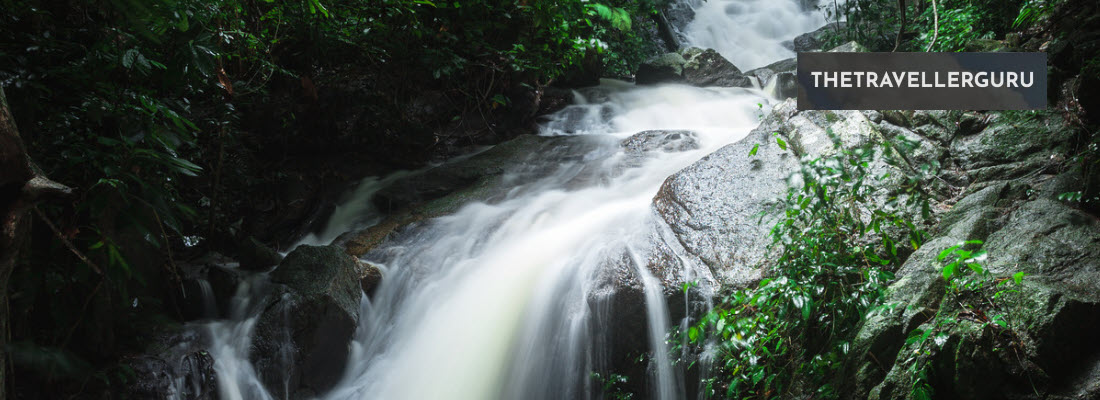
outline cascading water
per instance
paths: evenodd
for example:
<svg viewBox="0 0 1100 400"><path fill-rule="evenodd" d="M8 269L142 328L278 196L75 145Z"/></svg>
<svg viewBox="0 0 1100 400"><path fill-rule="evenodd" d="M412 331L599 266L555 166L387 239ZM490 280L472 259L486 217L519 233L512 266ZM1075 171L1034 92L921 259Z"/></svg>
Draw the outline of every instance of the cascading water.
<svg viewBox="0 0 1100 400"><path fill-rule="evenodd" d="M683 32L691 45L703 48L713 48L743 71L765 66L770 63L795 56L794 52L781 44L785 41L790 40L796 36L827 24L823 12L807 12L805 1L791 0L705 0L695 7L695 19Z"/></svg>
<svg viewBox="0 0 1100 400"><path fill-rule="evenodd" d="M384 270L385 278L371 300L365 300L343 379L323 399L548 399L601 397L600 388L589 379L592 372L607 372L611 293L606 290L606 269L618 261L628 263L644 292L651 350L649 398L674 399L687 396L683 373L672 365L663 337L670 325L662 280L647 269L645 259L655 242L671 235L650 206L664 179L709 153L746 135L757 124L766 95L757 90L734 88L698 88L676 85L641 87L618 81L604 81L600 87L578 93L578 103L550 117L541 134L549 136L583 135L586 156L565 161L540 159L510 168L552 171L535 180L504 177L513 187L492 204L470 203L452 215L431 220L404 236L368 253L364 259ZM802 10L796 0L709 0L696 6L696 19L683 31L693 46L715 48L743 70L793 56L780 42L823 25L825 19ZM239 291L234 319L209 324L222 399L270 399L248 361L249 339L258 311L249 309L249 300L263 283L249 281ZM646 130L689 130L699 147L681 152L650 152L634 158L624 152L619 140ZM319 244L340 234L336 228L363 221L368 208L338 210L327 231L309 240ZM353 198L361 205L380 186L367 180ZM690 267L678 273L682 282L704 277L685 276Z"/></svg>

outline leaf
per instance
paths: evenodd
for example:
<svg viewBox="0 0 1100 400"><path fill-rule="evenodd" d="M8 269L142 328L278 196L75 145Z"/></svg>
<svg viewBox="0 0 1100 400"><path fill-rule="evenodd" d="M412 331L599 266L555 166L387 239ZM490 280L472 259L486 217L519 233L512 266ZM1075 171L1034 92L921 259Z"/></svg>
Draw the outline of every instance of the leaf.
<svg viewBox="0 0 1100 400"><path fill-rule="evenodd" d="M787 150L787 143L777 136L776 139L777 143L782 150Z"/></svg>
<svg viewBox="0 0 1100 400"><path fill-rule="evenodd" d="M945 260L947 256L948 255L952 253L961 246L961 244L959 245L952 246L940 252L937 258L940 262L941 261Z"/></svg>
<svg viewBox="0 0 1100 400"><path fill-rule="evenodd" d="M757 153L759 148L759 144L755 144L749 153L749 156L755 156Z"/></svg>
<svg viewBox="0 0 1100 400"><path fill-rule="evenodd" d="M136 48L133 48L126 51L123 55L121 61L122 66L127 69L132 68L134 62L140 54Z"/></svg>
<svg viewBox="0 0 1100 400"><path fill-rule="evenodd" d="M1018 285L1022 284L1023 277L1027 275L1025 272L1021 271L1014 274L1013 275L1013 281Z"/></svg>
<svg viewBox="0 0 1100 400"><path fill-rule="evenodd" d="M950 281L955 274L957 267L958 263L951 263L943 268L942 273L944 279Z"/></svg>

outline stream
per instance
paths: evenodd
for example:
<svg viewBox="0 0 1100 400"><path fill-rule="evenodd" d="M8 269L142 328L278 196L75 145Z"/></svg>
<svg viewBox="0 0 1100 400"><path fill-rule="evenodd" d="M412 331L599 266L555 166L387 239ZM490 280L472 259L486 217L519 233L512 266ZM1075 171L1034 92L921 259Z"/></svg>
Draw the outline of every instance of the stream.
<svg viewBox="0 0 1100 400"><path fill-rule="evenodd" d="M680 321L672 320L664 293L673 275L681 282L701 281L698 291L708 292L713 278L698 275L707 267L691 266L685 257L660 275L646 267L656 241L675 242L651 204L664 179L714 151L749 134L773 100L760 89L690 87L683 85L642 86L606 79L599 87L576 92L577 103L549 117L542 127L542 136L585 136L583 156L555 162L536 161L505 167L508 186L498 202L466 204L454 214L425 222L411 234L386 242L366 255L363 260L379 267L385 278L372 296L361 301L359 321L343 376L330 392L315 394L319 399L580 399L604 397L602 386L589 375L608 372L613 317L610 306L615 286L607 284L608 268L625 264L644 290L650 357L643 398L682 399L695 392L681 367L674 364L665 336ZM710 0L691 5L697 17L681 31L690 46L714 49L745 71L795 56L782 42L826 24L821 11L804 11L798 0ZM266 284L262 275L240 284L229 319L206 323L221 399L273 399L247 357L258 314L256 297L263 295ZM366 179L323 229L305 240L308 244L326 244L340 234L379 221L378 211L369 206L370 197L392 177ZM620 142L641 131L687 130L696 145L684 151L651 151L636 159L625 153ZM519 170L543 170L538 179L524 179Z"/></svg>

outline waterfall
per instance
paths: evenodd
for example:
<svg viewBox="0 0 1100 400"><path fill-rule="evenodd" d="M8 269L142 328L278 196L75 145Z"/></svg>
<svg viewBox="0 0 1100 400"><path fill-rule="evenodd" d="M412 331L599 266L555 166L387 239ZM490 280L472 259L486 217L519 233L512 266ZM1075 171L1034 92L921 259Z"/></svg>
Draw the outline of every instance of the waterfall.
<svg viewBox="0 0 1100 400"><path fill-rule="evenodd" d="M528 163L504 168L552 171L535 180L504 179L514 186L498 201L468 204L451 215L431 220L367 253L364 260L383 269L385 278L370 299L365 298L343 377L334 389L318 396L327 400L519 399L603 398L600 385L592 381L591 373L608 374L610 349L616 344L606 334L613 328L615 288L608 285L608 269L623 264L643 296L650 366L643 396L664 400L685 398L688 385L679 366L674 365L664 337L672 325L666 300L670 278L648 270L655 242L675 247L675 238L651 207L653 197L667 177L721 147L742 138L756 126L770 99L760 90L736 88L700 88L678 85L640 86L606 79L599 87L577 92L577 103L551 116L542 128L542 136L574 136L583 140L588 156L552 162L534 158ZM743 70L794 56L780 43L825 24L823 17L802 11L797 0L709 0L695 5L696 19L684 30L690 45L715 48ZM222 399L269 399L247 358L257 313L249 299L263 294L263 277L243 283L237 297L233 319L208 323ZM349 228L376 220L378 213L369 206L369 197L391 179L368 178L329 219L325 231L305 240L309 243L325 243ZM645 153L641 159L630 159L618 142L647 130L690 130L699 146L691 151ZM666 272L683 281L707 278L692 275L689 258L676 255L678 265Z"/></svg>
<svg viewBox="0 0 1100 400"><path fill-rule="evenodd" d="M765 66L770 63L795 56L794 52L781 44L785 41L791 40L798 35L819 28L827 23L823 12L805 12L805 6L794 0L706 0L695 6L695 18L685 30L684 34L692 45L703 48L713 48L743 71Z"/></svg>

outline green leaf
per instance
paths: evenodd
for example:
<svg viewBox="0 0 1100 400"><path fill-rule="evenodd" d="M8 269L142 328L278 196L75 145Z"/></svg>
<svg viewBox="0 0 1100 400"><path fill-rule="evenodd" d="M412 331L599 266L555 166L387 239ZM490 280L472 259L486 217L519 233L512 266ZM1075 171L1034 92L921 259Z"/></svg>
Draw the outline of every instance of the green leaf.
<svg viewBox="0 0 1100 400"><path fill-rule="evenodd" d="M951 263L943 268L942 273L944 279L950 281L955 274L957 267L958 263Z"/></svg>
<svg viewBox="0 0 1100 400"><path fill-rule="evenodd" d="M749 156L755 156L757 153L759 148L759 144L755 144L749 153Z"/></svg>
<svg viewBox="0 0 1100 400"><path fill-rule="evenodd" d="M1023 278L1027 275L1025 272L1021 271L1014 274L1013 275L1013 281L1019 286L1022 282Z"/></svg>
<svg viewBox="0 0 1100 400"><path fill-rule="evenodd" d="M787 150L787 143L777 136L776 139L777 143L782 150Z"/></svg>

